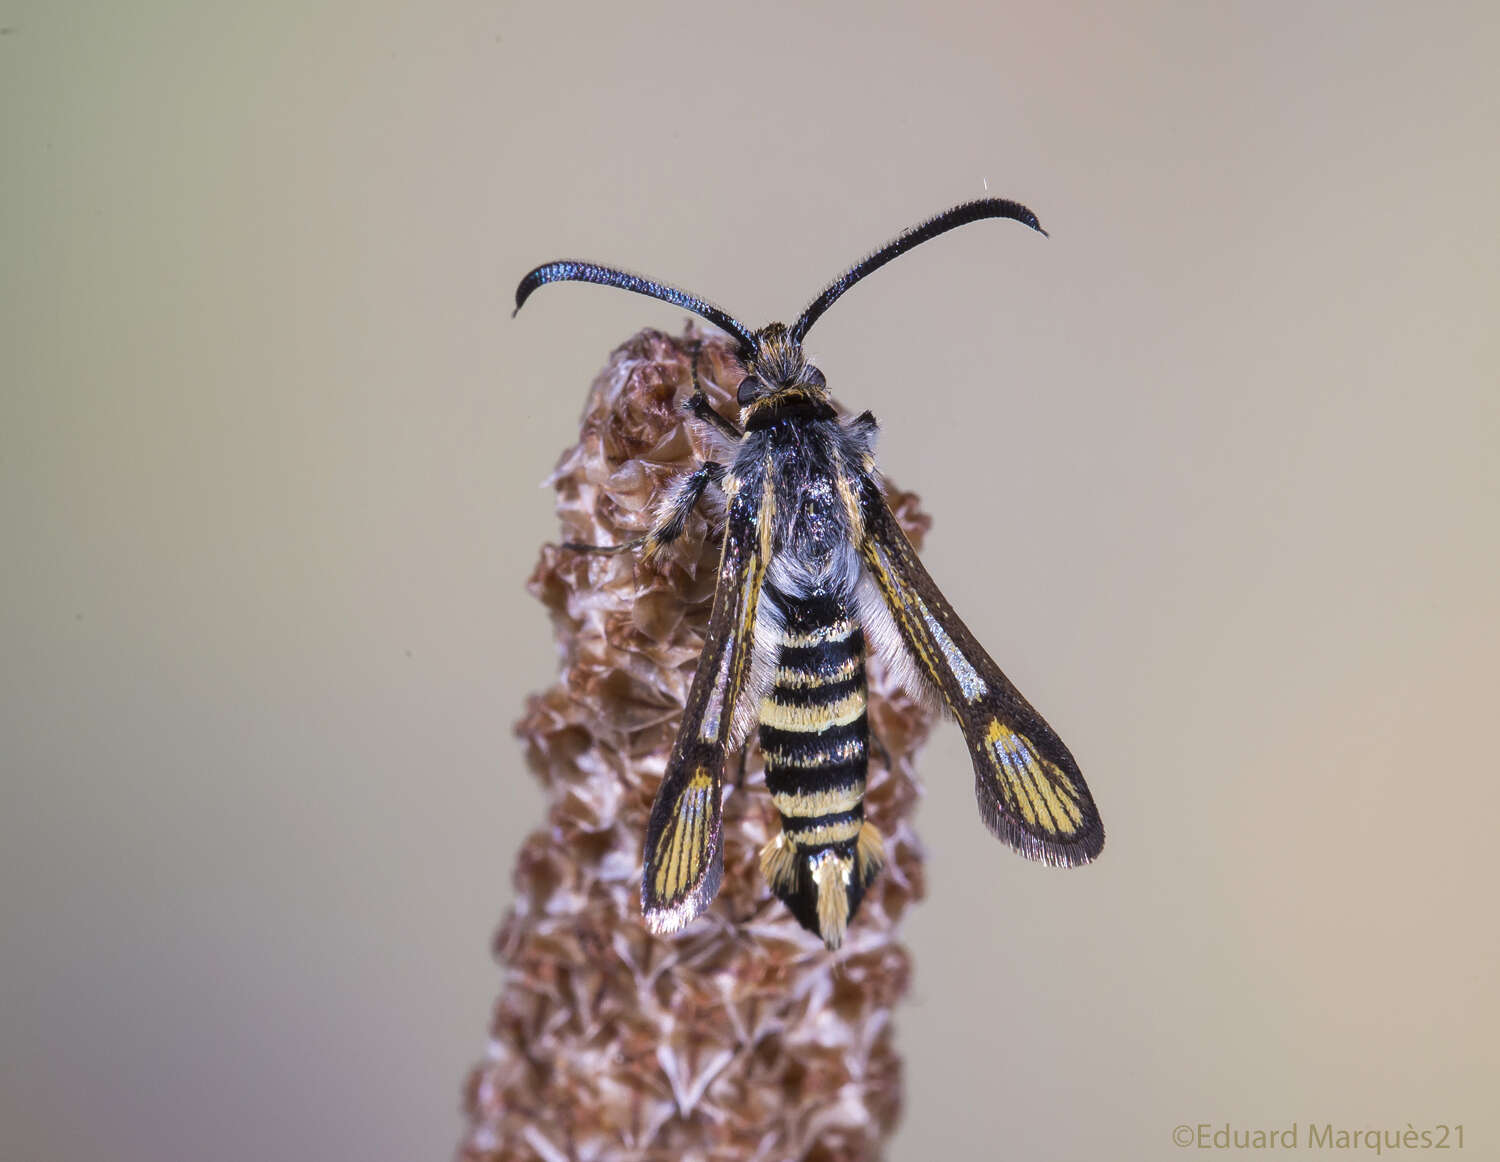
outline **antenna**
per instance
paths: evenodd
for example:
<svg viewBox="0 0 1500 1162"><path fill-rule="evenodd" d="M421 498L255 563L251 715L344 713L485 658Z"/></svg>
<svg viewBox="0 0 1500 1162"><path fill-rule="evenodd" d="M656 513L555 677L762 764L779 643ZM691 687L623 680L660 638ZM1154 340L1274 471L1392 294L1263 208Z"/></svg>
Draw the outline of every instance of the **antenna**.
<svg viewBox="0 0 1500 1162"><path fill-rule="evenodd" d="M1013 201L991 198L965 203L937 215L909 229L882 248L858 263L823 290L803 312L789 330L790 341L800 344L810 328L838 298L863 278L912 248L955 228L986 218L1009 218L1020 222L1046 236L1035 215L1025 206Z"/></svg>
<svg viewBox="0 0 1500 1162"><path fill-rule="evenodd" d="M665 301L696 314L737 338L743 354L747 355L757 349L754 332L723 309L676 288L621 271L585 262L561 260L539 266L524 276L517 288L514 316L532 293L541 286L557 281L581 281L614 287Z"/></svg>

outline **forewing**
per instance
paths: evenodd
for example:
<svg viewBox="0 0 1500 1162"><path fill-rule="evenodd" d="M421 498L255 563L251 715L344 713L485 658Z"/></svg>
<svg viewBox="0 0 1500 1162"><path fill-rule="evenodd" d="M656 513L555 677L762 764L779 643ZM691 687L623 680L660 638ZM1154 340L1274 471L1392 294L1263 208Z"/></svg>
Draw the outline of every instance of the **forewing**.
<svg viewBox="0 0 1500 1162"><path fill-rule="evenodd" d="M904 645L957 719L970 749L976 777L976 792L984 822L995 835L1029 857L1065 867L1086 862L1098 855L1104 843L1102 822L1075 760L1050 726L1009 681L954 612L925 569L874 483L866 480L863 498L864 531L860 542L863 562L880 590Z"/></svg>
<svg viewBox="0 0 1500 1162"><path fill-rule="evenodd" d="M752 658L755 620L768 554L770 493L757 483L753 497L742 483L727 477L725 484L734 489L729 506L715 594L704 647L688 696L683 721L650 816L644 848L642 907L648 928L657 933L675 932L700 914L715 897L722 877L721 818L722 776L734 712Z"/></svg>

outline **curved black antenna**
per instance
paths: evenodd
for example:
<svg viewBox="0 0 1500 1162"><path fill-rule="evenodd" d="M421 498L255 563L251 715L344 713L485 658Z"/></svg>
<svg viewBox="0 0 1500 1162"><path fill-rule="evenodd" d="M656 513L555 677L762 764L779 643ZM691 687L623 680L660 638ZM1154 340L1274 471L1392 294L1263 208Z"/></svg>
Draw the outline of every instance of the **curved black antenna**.
<svg viewBox="0 0 1500 1162"><path fill-rule="evenodd" d="M1035 215L1025 206L1013 201L991 198L962 204L937 215L909 229L879 250L862 260L828 286L802 313L790 329L789 336L794 343L800 343L810 328L839 297L864 277L916 246L946 232L974 221L987 218L1007 218L1019 221L1045 235Z"/></svg>
<svg viewBox="0 0 1500 1162"><path fill-rule="evenodd" d="M693 312L736 337L745 353L753 351L756 346L754 332L722 309L676 288L614 269L585 262L562 260L541 265L524 276L516 289L516 305L512 317L517 313L530 295L539 287L556 281L580 281L615 287L661 300Z"/></svg>

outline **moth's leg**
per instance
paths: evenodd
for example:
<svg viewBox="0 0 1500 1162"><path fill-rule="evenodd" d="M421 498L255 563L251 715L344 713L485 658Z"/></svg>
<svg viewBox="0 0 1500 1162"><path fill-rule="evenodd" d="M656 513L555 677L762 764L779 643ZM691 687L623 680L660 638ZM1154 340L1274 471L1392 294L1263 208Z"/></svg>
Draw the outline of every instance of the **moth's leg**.
<svg viewBox="0 0 1500 1162"><path fill-rule="evenodd" d="M698 504L710 484L718 485L726 471L723 465L708 461L676 483L659 513L656 523L645 535L615 546L603 546L574 542L564 542L561 547L570 551L615 554L640 549L649 557L680 536L692 511Z"/></svg>
<svg viewBox="0 0 1500 1162"><path fill-rule="evenodd" d="M685 403L684 409L701 421L710 424L726 437L738 442L744 435L738 426L713 409L705 393L699 388Z"/></svg>
<svg viewBox="0 0 1500 1162"><path fill-rule="evenodd" d="M701 349L700 343L695 349L692 364L693 386L694 390L692 396L684 403L684 410L693 415L699 420L712 426L729 439L738 442L744 435L735 424L718 413L711 405L701 385L698 368L698 356Z"/></svg>

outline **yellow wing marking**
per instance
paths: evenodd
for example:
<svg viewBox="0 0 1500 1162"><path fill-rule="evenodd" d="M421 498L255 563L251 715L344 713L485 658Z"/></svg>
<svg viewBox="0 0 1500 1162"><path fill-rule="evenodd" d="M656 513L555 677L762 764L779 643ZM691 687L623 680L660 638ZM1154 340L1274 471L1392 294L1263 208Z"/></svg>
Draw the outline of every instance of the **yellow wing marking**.
<svg viewBox="0 0 1500 1162"><path fill-rule="evenodd" d="M683 895L700 876L708 852L709 802L713 784L709 774L700 768L690 780L678 799L670 825L664 830L658 842L654 888L657 899L674 900Z"/></svg>
<svg viewBox="0 0 1500 1162"><path fill-rule="evenodd" d="M1084 821L1077 793L1066 773L1056 764L1041 758L1028 739L1012 730L997 719L991 719L984 740L994 773L1005 799L1013 804L1028 824L1042 830L1065 835L1074 835Z"/></svg>

